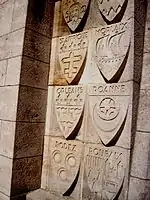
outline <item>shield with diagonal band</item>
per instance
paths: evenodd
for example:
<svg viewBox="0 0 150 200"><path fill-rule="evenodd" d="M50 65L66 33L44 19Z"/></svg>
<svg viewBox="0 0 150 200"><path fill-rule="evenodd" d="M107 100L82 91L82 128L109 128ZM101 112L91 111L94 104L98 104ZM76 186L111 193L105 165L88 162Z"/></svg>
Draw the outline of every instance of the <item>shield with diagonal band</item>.
<svg viewBox="0 0 150 200"><path fill-rule="evenodd" d="M49 175L50 177L49 188L64 195L66 194L70 195L73 191L77 184L79 179L80 167L81 159L83 152L83 146L81 142L75 141L66 141L65 139L55 138L52 137L50 140L50 150L49 154L51 163L50 164Z"/></svg>
<svg viewBox="0 0 150 200"><path fill-rule="evenodd" d="M86 144L85 147L85 170L86 180L91 191L93 193L97 194L97 199L101 199L114 200L118 194L120 192L124 182L126 165L127 155L127 151L123 149L119 148L111 147L104 147L103 145L99 144Z"/></svg>
<svg viewBox="0 0 150 200"><path fill-rule="evenodd" d="M65 138L74 138L78 133L82 124L84 110L85 96L85 88L82 86L69 86L61 87L63 86L59 87L56 87L55 90L55 110L58 122L59 122L60 128Z"/></svg>
<svg viewBox="0 0 150 200"><path fill-rule="evenodd" d="M74 32L78 27L80 25L87 10L89 2L89 0L62 0L62 4L63 14L65 21L70 29Z"/></svg>
<svg viewBox="0 0 150 200"><path fill-rule="evenodd" d="M114 23L118 21L121 21L121 17L122 18L126 8L128 1L129 0L108 0L110 1L106 0L97 0L99 9L101 14L104 19L108 24L110 23Z"/></svg>
<svg viewBox="0 0 150 200"><path fill-rule="evenodd" d="M118 140L121 134L124 127L126 121L129 102L130 87L128 84L124 83L122 84L118 84L94 85L89 87L89 108L93 122L94 125L100 138L104 145L108 145L113 142ZM93 88L98 88L96 89L91 89ZM125 88L123 89L120 88Z"/></svg>
<svg viewBox="0 0 150 200"><path fill-rule="evenodd" d="M83 33L79 33L67 36L61 37L59 39L59 61L61 68L66 80L67 80L68 84L78 83L84 69L84 62L86 57L88 44L88 32L81 32Z"/></svg>
<svg viewBox="0 0 150 200"><path fill-rule="evenodd" d="M107 83L112 82L118 82L125 68L128 58L130 47L130 24L131 26L130 20L127 21L112 25L103 27L104 28L93 29L92 37L94 38L93 41L93 45L92 58L99 70L104 79Z"/></svg>

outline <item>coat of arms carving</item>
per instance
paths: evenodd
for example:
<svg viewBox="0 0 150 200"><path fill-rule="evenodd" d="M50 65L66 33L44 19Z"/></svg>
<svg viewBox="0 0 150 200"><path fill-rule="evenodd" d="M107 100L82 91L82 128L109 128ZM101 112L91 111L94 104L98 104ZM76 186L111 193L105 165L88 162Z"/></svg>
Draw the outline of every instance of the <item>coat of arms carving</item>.
<svg viewBox="0 0 150 200"><path fill-rule="evenodd" d="M73 32L76 31L76 30L81 23L87 10L89 2L89 0L62 0L63 15L65 20L65 21L69 27Z"/></svg>
<svg viewBox="0 0 150 200"><path fill-rule="evenodd" d="M64 195L66 194L68 196L72 193L74 188L75 188L77 183L79 179L80 167L81 160L83 152L83 146L81 142L77 141L68 141L58 138L51 138L50 141L50 150L49 154L51 161L50 167L49 170L49 174L50 178L49 187L53 188L58 192Z"/></svg>
<svg viewBox="0 0 150 200"><path fill-rule="evenodd" d="M119 192L120 192L124 182L126 165L126 151L119 148L111 147L108 148L103 146L99 144L87 144L85 148L85 174L86 180L88 183L88 187L90 188L91 192L97 195L96 199L101 199L114 200L117 196Z"/></svg>
<svg viewBox="0 0 150 200"><path fill-rule="evenodd" d="M88 45L88 32L84 32L80 33L74 34L68 36L60 37L59 40L59 61L61 68L66 80L67 80L68 84L77 84L80 79L81 76L84 69L84 62L86 57Z"/></svg>
<svg viewBox="0 0 150 200"><path fill-rule="evenodd" d="M89 101L90 111L93 121L93 123L100 138L104 145L109 145L113 142L116 142L120 136L124 127L126 120L128 111L129 99L130 90L129 89L129 85L124 83L120 84L119 83L117 84L96 85L94 85L89 87Z"/></svg>
<svg viewBox="0 0 150 200"><path fill-rule="evenodd" d="M122 22L101 28L95 29L93 30L92 37L94 37L92 58L94 62L97 66L106 83L117 82L120 78L125 68L128 58L130 46L130 20L128 21Z"/></svg>
<svg viewBox="0 0 150 200"><path fill-rule="evenodd" d="M76 137L80 128L82 124L84 110L85 96L85 88L82 86L63 86L65 87L59 86L61 87L56 87L55 92L55 109L58 122L59 122L60 128L63 134L66 139L71 139Z"/></svg>
<svg viewBox="0 0 150 200"><path fill-rule="evenodd" d="M97 0L99 9L101 14L103 18L107 23L107 24L114 23L121 21L122 18L127 6L128 0Z"/></svg>

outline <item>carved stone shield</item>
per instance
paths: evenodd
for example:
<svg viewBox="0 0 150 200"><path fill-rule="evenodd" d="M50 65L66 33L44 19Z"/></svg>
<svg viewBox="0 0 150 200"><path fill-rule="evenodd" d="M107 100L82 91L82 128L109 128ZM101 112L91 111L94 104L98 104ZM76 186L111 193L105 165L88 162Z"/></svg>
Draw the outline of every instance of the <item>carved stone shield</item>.
<svg viewBox="0 0 150 200"><path fill-rule="evenodd" d="M79 82L81 76L84 69L84 62L86 57L88 44L88 32L83 32L81 33L73 34L68 36L60 37L59 40L59 59L60 65L66 80L67 80L68 84L78 83L78 80Z"/></svg>
<svg viewBox="0 0 150 200"><path fill-rule="evenodd" d="M89 2L89 0L62 0L62 4L63 14L65 20L70 29L74 32L77 29L81 22L87 10Z"/></svg>
<svg viewBox="0 0 150 200"><path fill-rule="evenodd" d="M94 39L93 45L93 53L92 57L98 68L101 74L106 82L117 82L122 74L126 65L128 57L130 46L130 19L129 21L121 22L117 24L112 25L103 27L103 28L94 29L92 35Z"/></svg>
<svg viewBox="0 0 150 200"><path fill-rule="evenodd" d="M86 179L88 183L89 189L90 187L91 192L97 194L97 198L95 199L101 199L114 200L115 198L120 192L123 185L125 175L126 161L126 151L120 148L111 147L107 148L99 144L87 144L85 148L85 169Z"/></svg>
<svg viewBox="0 0 150 200"><path fill-rule="evenodd" d="M115 22L120 21L123 16L125 10L128 2L128 0L108 0L110 1L106 0L97 0L100 12L101 12L102 16L107 23L111 23Z"/></svg>
<svg viewBox="0 0 150 200"><path fill-rule="evenodd" d="M90 86L89 91L89 104L91 116L93 120L93 123L100 138L104 145L108 145L113 142L118 140L121 134L124 127L126 121L129 102L129 99L130 89L128 84L109 84L105 85L96 85Z"/></svg>
<svg viewBox="0 0 150 200"><path fill-rule="evenodd" d="M55 92L55 108L57 119L58 121L63 134L66 139L73 138L77 135L82 123L84 109L85 95L85 88L82 86L67 86L61 87L63 86L59 87L56 87Z"/></svg>
<svg viewBox="0 0 150 200"><path fill-rule="evenodd" d="M79 179L80 166L82 154L83 152L83 146L81 142L75 141L68 141L58 138L54 137L56 138L51 138L50 148L50 152L49 154L51 163L50 166L49 173L50 178L49 187L55 191L65 195L68 191L68 195L72 193L74 188L75 188L77 183Z"/></svg>

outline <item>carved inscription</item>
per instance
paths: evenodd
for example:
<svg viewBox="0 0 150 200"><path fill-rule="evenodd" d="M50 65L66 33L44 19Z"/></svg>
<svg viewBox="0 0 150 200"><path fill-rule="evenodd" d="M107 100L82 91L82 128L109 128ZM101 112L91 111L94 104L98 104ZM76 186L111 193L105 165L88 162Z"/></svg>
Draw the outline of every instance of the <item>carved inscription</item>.
<svg viewBox="0 0 150 200"><path fill-rule="evenodd" d="M62 0L63 15L66 22L69 27L73 32L76 31L76 30L80 24L86 12L89 2L89 0Z"/></svg>
<svg viewBox="0 0 150 200"><path fill-rule="evenodd" d="M123 184L125 174L126 162L126 154L125 150L120 149L112 147L108 148L105 147L101 145L92 144L88 144L87 146L86 144L85 155L85 171L88 183L89 189L90 187L91 192L96 193L99 198L100 199L114 200L119 191Z"/></svg>
<svg viewBox="0 0 150 200"><path fill-rule="evenodd" d="M107 24L114 23L121 21L122 18L126 8L128 1L129 0L118 0L120 1L116 0L97 0L100 12L101 13L103 18L106 22Z"/></svg>
<svg viewBox="0 0 150 200"><path fill-rule="evenodd" d="M10 0L0 0L0 6L4 4Z"/></svg>
<svg viewBox="0 0 150 200"><path fill-rule="evenodd" d="M51 175L51 183L54 188L63 194L65 194L71 187L75 180L77 184L79 172L80 168L81 156L83 152L82 151L82 144L81 142L73 141L68 141L58 138L51 138L51 152L50 150L51 167L50 171Z"/></svg>
<svg viewBox="0 0 150 200"><path fill-rule="evenodd" d="M85 89L84 87L80 85L81 86L74 86L56 87L55 90L55 108L58 122L59 122L61 130L64 135L64 137L68 139L69 138L75 137L78 133L78 131L80 128L83 116L84 107L85 97Z"/></svg>
<svg viewBox="0 0 150 200"><path fill-rule="evenodd" d="M89 95L89 101L90 111L93 121L93 122L101 140L106 145L110 144L112 142L116 141L119 137L123 129L126 120L128 108L129 99L130 91L130 84L124 83L116 84L109 84L103 85L99 84L95 85L89 85L88 91Z"/></svg>
<svg viewBox="0 0 150 200"><path fill-rule="evenodd" d="M88 32L81 32L83 33L79 33L67 36L61 37L59 39L59 59L60 65L62 69L64 75L69 85L70 84L76 83L79 81L82 74L84 68L83 63L85 59L87 51L88 43Z"/></svg>
<svg viewBox="0 0 150 200"><path fill-rule="evenodd" d="M130 44L130 20L127 21L123 22L122 22L112 25L100 28L94 29L93 28L93 32L92 37L94 38L93 47L93 52L92 57L98 68L101 74L106 82L117 82L122 74L126 64L129 52Z"/></svg>

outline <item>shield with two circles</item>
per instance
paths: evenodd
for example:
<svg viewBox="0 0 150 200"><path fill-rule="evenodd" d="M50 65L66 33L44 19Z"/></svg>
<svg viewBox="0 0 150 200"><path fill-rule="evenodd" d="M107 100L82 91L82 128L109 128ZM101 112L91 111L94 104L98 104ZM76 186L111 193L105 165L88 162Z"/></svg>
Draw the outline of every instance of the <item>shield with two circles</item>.
<svg viewBox="0 0 150 200"><path fill-rule="evenodd" d="M60 128L63 134L66 139L71 139L77 136L78 133L82 124L84 110L85 96L85 88L82 86L66 86L64 87L56 87L55 92L55 110L58 122L59 122Z"/></svg>
<svg viewBox="0 0 150 200"><path fill-rule="evenodd" d="M118 82L125 68L128 58L130 47L130 27L131 23L130 20L126 20L128 21L121 22L117 24L112 25L103 27L104 28L93 29L92 37L94 38L93 40L93 44L92 59L97 66L100 72L106 83L113 82Z"/></svg>
<svg viewBox="0 0 150 200"><path fill-rule="evenodd" d="M124 93L116 93L115 89L114 88L110 94L109 88L110 89L120 86L119 85L121 84L115 84L114 87L111 83L107 85L103 86L103 88L108 88L108 92L107 89L104 93L98 94L90 94L89 99L89 107L94 126L95 126L96 131L104 145L108 145L113 142L116 142L119 138L124 128L127 117L129 101L129 97L128 88L125 88L128 90ZM98 87L102 88L101 86Z"/></svg>
<svg viewBox="0 0 150 200"><path fill-rule="evenodd" d="M114 23L122 20L120 19L122 18L127 6L128 0L97 0L99 9L101 14L103 18L107 23L107 24Z"/></svg>
<svg viewBox="0 0 150 200"><path fill-rule="evenodd" d="M83 151L83 146L81 142L77 141L68 141L58 138L51 138L50 143L50 156L51 160L50 169L50 183L49 187L62 194L65 195L69 196L73 191L77 184L79 179L80 167L81 159Z"/></svg>
<svg viewBox="0 0 150 200"><path fill-rule="evenodd" d="M62 0L62 4L63 14L65 21L66 22L68 26L73 32L76 31L76 30L83 20L87 10L89 2L89 0Z"/></svg>
<svg viewBox="0 0 150 200"><path fill-rule="evenodd" d="M78 83L82 75L82 73L84 69L84 62L86 57L88 45L88 33L89 32L85 31L80 33L70 35L68 36L60 37L59 40L59 62L63 73L66 80L67 80L68 84L74 84Z"/></svg>

